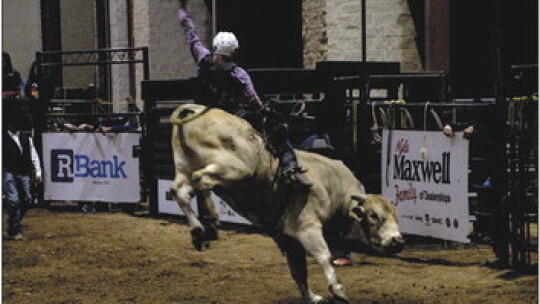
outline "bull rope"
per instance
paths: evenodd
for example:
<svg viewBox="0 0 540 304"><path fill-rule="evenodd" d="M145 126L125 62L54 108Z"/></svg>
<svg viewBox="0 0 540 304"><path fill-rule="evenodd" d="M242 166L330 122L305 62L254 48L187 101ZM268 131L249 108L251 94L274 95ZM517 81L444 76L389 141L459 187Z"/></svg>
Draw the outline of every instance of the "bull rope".
<svg viewBox="0 0 540 304"><path fill-rule="evenodd" d="M290 195L292 185L285 184L279 181L282 174L282 168L279 163L275 172L271 184L271 188L275 189L274 196L269 204L276 206L268 218L268 220L263 223L262 227L271 237L275 238L279 237L281 233L278 226L284 212L289 205L287 199ZM280 164L281 160L268 148L267 138L258 132L255 133L262 139L263 144L259 145L259 162L262 161L261 157L262 149L266 150L269 154L271 158L277 159ZM293 108L290 115L298 115L304 111L305 107L305 103L301 103L299 111L295 113ZM257 170L259 167L259 163L257 165ZM263 132L265 129L263 126Z"/></svg>
<svg viewBox="0 0 540 304"><path fill-rule="evenodd" d="M180 106L176 109L173 112L170 117L170 122L175 125L179 125L184 124L193 120L207 113L211 108L206 106L203 107L205 107L202 111L197 113L192 109L188 108L184 108ZM184 119L180 119L179 120L178 115L182 114L182 110L183 111L189 112ZM192 115L189 114L194 114Z"/></svg>

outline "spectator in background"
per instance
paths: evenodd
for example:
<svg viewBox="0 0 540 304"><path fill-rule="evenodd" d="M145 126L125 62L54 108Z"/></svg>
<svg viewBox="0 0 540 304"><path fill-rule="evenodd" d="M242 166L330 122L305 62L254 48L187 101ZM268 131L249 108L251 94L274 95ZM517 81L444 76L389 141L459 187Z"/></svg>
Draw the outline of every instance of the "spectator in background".
<svg viewBox="0 0 540 304"><path fill-rule="evenodd" d="M32 99L38 99L39 95L38 88L38 70L37 61L33 61L29 73L28 78L25 84L24 93L25 91L25 96Z"/></svg>
<svg viewBox="0 0 540 304"><path fill-rule="evenodd" d="M111 132L113 133L135 131L140 130L140 126L139 117L136 115L127 115L123 116L119 116L111 117L102 122L97 129L98 132L107 133ZM141 112L132 98L127 98L126 101L128 105L127 113L132 114L137 114Z"/></svg>
<svg viewBox="0 0 540 304"><path fill-rule="evenodd" d="M316 123L313 134L307 137L301 144L300 149L313 152L332 158L334 158L335 149L331 143L329 135L324 130L321 125Z"/></svg>
<svg viewBox="0 0 540 304"><path fill-rule="evenodd" d="M3 177L2 184L3 197L8 211L8 238L14 240L21 240L23 237L22 220L29 205L31 196L32 174L38 183L42 181L42 174L40 161L32 140L29 136L22 134L23 124L25 123L20 106L14 105L4 106L3 121L4 121L2 138L3 142L2 149L2 173Z"/></svg>
<svg viewBox="0 0 540 304"><path fill-rule="evenodd" d="M63 131L65 130L73 132L76 131L93 131L96 129L94 125L89 123L84 122L89 119L77 118L72 118L68 120L64 118L58 118L53 121L50 129L53 131Z"/></svg>
<svg viewBox="0 0 540 304"><path fill-rule="evenodd" d="M3 76L2 85L2 89L3 97L22 97L23 89L24 85L22 88L23 83L19 72L13 68L11 57L8 52L3 52L3 56L2 63L3 67L2 70Z"/></svg>

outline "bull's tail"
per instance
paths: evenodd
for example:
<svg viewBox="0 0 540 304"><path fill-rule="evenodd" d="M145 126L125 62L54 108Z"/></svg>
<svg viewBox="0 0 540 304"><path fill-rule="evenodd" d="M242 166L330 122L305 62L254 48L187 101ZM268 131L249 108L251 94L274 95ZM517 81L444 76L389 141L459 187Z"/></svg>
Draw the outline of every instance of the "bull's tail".
<svg viewBox="0 0 540 304"><path fill-rule="evenodd" d="M170 117L170 122L174 125L179 125L184 124L202 115L207 112L209 108L203 105L195 104L184 104L177 107L173 112Z"/></svg>

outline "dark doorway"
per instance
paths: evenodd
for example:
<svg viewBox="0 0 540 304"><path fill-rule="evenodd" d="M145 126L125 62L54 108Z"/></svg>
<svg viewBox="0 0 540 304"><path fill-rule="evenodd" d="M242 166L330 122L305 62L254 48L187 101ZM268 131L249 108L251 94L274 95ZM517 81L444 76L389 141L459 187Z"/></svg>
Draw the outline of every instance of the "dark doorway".
<svg viewBox="0 0 540 304"><path fill-rule="evenodd" d="M450 72L453 97L483 97L495 95L494 89L496 84L498 64L497 47L501 47L503 67L501 72L506 73L512 64L538 64L538 0L503 1L481 0L474 1L450 1L450 21L451 67ZM502 34L500 41L496 33L500 28Z"/></svg>
<svg viewBox="0 0 540 304"><path fill-rule="evenodd" d="M299 68L303 66L302 25L302 0L268 0L264 1L242 0L220 0L216 2L217 18L217 31L231 31L237 36L240 45L238 62L246 68Z"/></svg>
<svg viewBox="0 0 540 304"><path fill-rule="evenodd" d="M97 42L98 49L105 49L109 48L111 44L110 37L110 5L109 0L95 0L96 12ZM97 80L97 96L106 100L111 100L113 94L112 91L111 66L109 65L99 65L98 67ZM103 53L99 55L99 61L107 61L107 54ZM108 110L112 112L112 105L107 105Z"/></svg>
<svg viewBox="0 0 540 304"><path fill-rule="evenodd" d="M60 0L41 0L41 12L42 34L42 47L43 51L58 51L62 49L61 34L60 5ZM62 69L59 67L55 67L50 70L50 74L47 75L48 81L47 85L51 86L50 92L52 92L55 86L61 86L62 82ZM55 61L61 61L61 57L59 55L52 58ZM37 73L41 74L45 71L40 71ZM45 77L45 75L41 75L40 77ZM51 95L46 97L52 97Z"/></svg>
<svg viewBox="0 0 540 304"><path fill-rule="evenodd" d="M495 2L491 0L476 0L474 1L450 1L450 55L451 59L450 76L451 88L453 97L481 97L494 96L495 74L497 65L496 54L497 39L496 32L496 12Z"/></svg>
<svg viewBox="0 0 540 304"><path fill-rule="evenodd" d="M502 1L502 21L505 59L508 64L533 64L538 62L538 0L522 0L518 1Z"/></svg>
<svg viewBox="0 0 540 304"><path fill-rule="evenodd" d="M426 67L425 36L425 0L408 0L408 3L410 10L415 32L415 40L416 44L419 54L422 66L424 68Z"/></svg>

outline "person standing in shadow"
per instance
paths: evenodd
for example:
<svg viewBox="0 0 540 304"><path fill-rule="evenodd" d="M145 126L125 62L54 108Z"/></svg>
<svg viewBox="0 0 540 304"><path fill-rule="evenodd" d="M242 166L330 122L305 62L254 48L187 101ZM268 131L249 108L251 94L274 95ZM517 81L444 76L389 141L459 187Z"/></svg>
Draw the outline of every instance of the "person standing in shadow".
<svg viewBox="0 0 540 304"><path fill-rule="evenodd" d="M22 133L25 121L22 111L19 106L15 105L8 106L4 105L3 125L2 136L3 143L2 148L2 187L4 202L6 205L8 213L8 228L7 230L8 238L12 240L19 240L23 239L23 233L22 220L30 203L31 195L32 177L38 182L42 182L42 172L39 157L35 148L32 138Z"/></svg>

